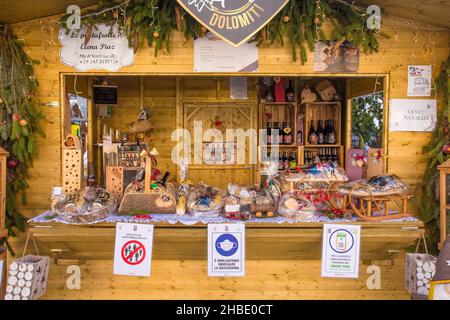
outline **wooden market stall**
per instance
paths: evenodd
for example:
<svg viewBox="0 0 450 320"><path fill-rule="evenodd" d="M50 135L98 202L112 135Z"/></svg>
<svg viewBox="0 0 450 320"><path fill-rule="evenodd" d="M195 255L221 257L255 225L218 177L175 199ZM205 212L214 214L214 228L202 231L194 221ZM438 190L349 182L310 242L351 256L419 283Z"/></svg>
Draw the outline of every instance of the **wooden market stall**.
<svg viewBox="0 0 450 320"><path fill-rule="evenodd" d="M224 122L227 128L266 129L268 111L280 122L292 123L293 141L281 147L281 151L295 154L297 164L303 164L321 149L334 155L343 167L348 162L346 150L352 147L352 99L377 92L383 92L383 129L380 146L384 151L383 164L385 173L398 175L414 191L421 182L426 163L422 149L431 137L430 133L389 132L389 100L395 98L406 98L408 65L433 65L433 75L437 75L441 64L450 54L448 26L427 24L416 14L401 18L389 15L383 16L383 30L390 38L382 38L380 52L369 55L360 54L359 71L348 73L315 73L313 53L309 53L305 66L293 61L290 48L277 45L259 49L259 70L254 73L239 73L201 74L193 72L194 54L192 41L186 41L180 32L173 32L171 52L154 55L154 49L143 46L138 50L133 64L116 72L94 71L78 72L60 62L57 21L63 11L64 1L53 1L38 17L22 6L15 21L0 15L0 19L11 23L19 38L25 40L27 53L42 63L36 66L36 77L40 84L38 91L41 105L46 117L42 125L47 137L38 137L39 152L29 173L28 204L19 209L30 219L49 209L52 187L65 185L72 175L65 175L66 155L64 145L66 137L74 132L73 123L81 124L75 130L86 127L85 141L78 150L88 155L76 169L78 173L101 184L106 183L107 151L101 140L104 129L122 132L145 107L150 111L154 134L149 143L158 150L158 167L163 172L170 171L170 179L180 179L178 167L171 161L171 152L176 144L170 137L174 129L194 130L194 120L201 119L212 127ZM171 299L332 299L408 299L409 295L404 288L404 251L424 233L424 224L418 219L391 222L356 221L362 228L360 278L353 280L320 278L320 261L323 223L316 222L283 224L257 223L247 225L247 276L241 279L208 278L206 260L206 225L198 224L191 226L156 222L152 274L152 278L128 278L112 275L115 224L73 225L42 221L31 223L29 231L39 245L40 253L52 256L46 299L125 299L136 298ZM330 120L329 104L316 103L317 109L301 102L301 93L306 83L313 88L320 80L329 80L334 84L340 98L330 107L340 111L332 116L339 137L330 145L314 146L307 141L310 120ZM254 184L265 178L261 168L261 149L257 148L259 163L248 165L193 165L189 167L189 178L193 183L203 182L224 188L231 182L239 184ZM264 77L280 77L294 82L296 100L291 103L267 103L261 100L256 84ZM94 101L94 86L106 82L117 87L117 104L107 117L97 117ZM247 100L230 99L230 76L247 77ZM366 267L372 264L380 266L382 274L382 287L378 290L369 290L366 285ZM81 267L82 285L81 290L70 290L66 287L67 267L75 263ZM73 119L71 96L82 97L78 103L84 118ZM22 249L24 240L23 236L9 240L15 249ZM410 200L411 212L417 216L417 209ZM301 122L296 121L300 113L305 115ZM13 1L11 5L20 5L21 1ZM297 134L300 129L302 133L301 140Z"/></svg>

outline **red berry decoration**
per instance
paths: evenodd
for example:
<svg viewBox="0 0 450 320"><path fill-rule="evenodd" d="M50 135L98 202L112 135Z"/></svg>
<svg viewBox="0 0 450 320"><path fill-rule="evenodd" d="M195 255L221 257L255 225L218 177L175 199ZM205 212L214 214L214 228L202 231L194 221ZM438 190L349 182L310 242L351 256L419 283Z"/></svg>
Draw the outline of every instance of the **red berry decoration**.
<svg viewBox="0 0 450 320"><path fill-rule="evenodd" d="M19 121L20 119L20 115L18 113L14 113L12 116L12 120L15 121Z"/></svg>
<svg viewBox="0 0 450 320"><path fill-rule="evenodd" d="M18 164L19 166L19 161L15 159L10 159L8 162L8 167L9 169L13 169L17 168Z"/></svg>

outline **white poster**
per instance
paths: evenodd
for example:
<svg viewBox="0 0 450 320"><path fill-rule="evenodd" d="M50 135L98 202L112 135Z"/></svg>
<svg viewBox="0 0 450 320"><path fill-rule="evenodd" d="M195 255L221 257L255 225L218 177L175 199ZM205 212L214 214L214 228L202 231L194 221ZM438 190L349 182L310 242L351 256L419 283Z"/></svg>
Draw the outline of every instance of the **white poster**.
<svg viewBox="0 0 450 320"><path fill-rule="evenodd" d="M258 48L255 43L244 43L237 47L232 46L211 33L208 33L205 37L194 39L194 72L223 72L227 73L236 72L254 72L258 71Z"/></svg>
<svg viewBox="0 0 450 320"><path fill-rule="evenodd" d="M432 65L409 65L408 68L408 91L407 96L424 96L428 97L431 95L432 73Z"/></svg>
<svg viewBox="0 0 450 320"><path fill-rule="evenodd" d="M426 132L432 132L435 128L437 117L437 107L436 100L412 99L392 99L390 103L390 131L403 131Z"/></svg>
<svg viewBox="0 0 450 320"><path fill-rule="evenodd" d="M152 244L153 246L153 233L154 229L153 225L143 224L121 223L117 223L116 230L115 250L114 259L114 274L117 275L142 276L150 276L151 272Z"/></svg>
<svg viewBox="0 0 450 320"><path fill-rule="evenodd" d="M100 70L117 71L123 67L133 64L135 56L134 49L129 47L126 35L120 31L117 25L109 26L102 24L98 24L93 29L91 37L88 43L85 43L86 33L87 26L83 26L80 31L72 30L67 34L65 29L60 29L59 36L59 40L62 46L60 53L61 62L69 66L73 66L77 71Z"/></svg>
<svg viewBox="0 0 450 320"><path fill-rule="evenodd" d="M208 276L245 276L245 224L208 224Z"/></svg>
<svg viewBox="0 0 450 320"><path fill-rule="evenodd" d="M324 224L323 231L322 264L322 277L351 278L358 278L359 274L360 239L360 225L350 225L328 224Z"/></svg>

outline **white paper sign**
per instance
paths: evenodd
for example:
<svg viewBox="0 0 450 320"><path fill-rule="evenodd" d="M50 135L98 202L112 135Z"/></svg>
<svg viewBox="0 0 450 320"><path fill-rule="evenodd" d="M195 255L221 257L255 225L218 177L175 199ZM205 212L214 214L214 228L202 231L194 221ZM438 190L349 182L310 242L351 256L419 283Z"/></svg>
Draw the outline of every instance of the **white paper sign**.
<svg viewBox="0 0 450 320"><path fill-rule="evenodd" d="M322 277L351 278L358 278L359 274L360 239L360 225L350 225L324 224L323 233L322 262Z"/></svg>
<svg viewBox="0 0 450 320"><path fill-rule="evenodd" d="M245 276L245 224L208 224L208 276Z"/></svg>
<svg viewBox="0 0 450 320"><path fill-rule="evenodd" d="M90 41L85 45L86 25L80 31L72 30L66 35L66 30L60 28L59 36L59 40L62 46L60 53L60 60L66 65L75 67L77 71L100 70L117 71L122 67L133 64L135 56L133 48L129 47L126 35L119 31L118 25L110 26L99 24L93 29Z"/></svg>
<svg viewBox="0 0 450 320"><path fill-rule="evenodd" d="M194 68L195 72L254 72L258 71L258 48L255 43L244 43L238 47L235 47L229 44L210 33L208 33L205 37L194 39Z"/></svg>
<svg viewBox="0 0 450 320"><path fill-rule="evenodd" d="M436 100L414 99L392 99L390 105L390 131L403 131L426 132L432 132L435 128L437 117L437 107Z"/></svg>
<svg viewBox="0 0 450 320"><path fill-rule="evenodd" d="M425 96L429 97L431 94L432 72L432 65L412 65L408 67L408 96Z"/></svg>
<svg viewBox="0 0 450 320"><path fill-rule="evenodd" d="M116 230L115 250L114 261L114 274L117 275L142 276L150 276L151 272L152 244L153 246L153 233L154 229L153 225L143 224L117 223Z"/></svg>

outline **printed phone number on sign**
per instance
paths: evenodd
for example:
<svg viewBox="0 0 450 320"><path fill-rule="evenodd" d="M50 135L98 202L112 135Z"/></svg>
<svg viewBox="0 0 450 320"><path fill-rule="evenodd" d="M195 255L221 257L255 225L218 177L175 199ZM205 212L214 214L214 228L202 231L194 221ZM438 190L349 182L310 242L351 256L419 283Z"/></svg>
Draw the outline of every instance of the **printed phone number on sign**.
<svg viewBox="0 0 450 320"><path fill-rule="evenodd" d="M120 62L116 59L100 59L102 60L96 59L91 60L85 59L87 60L81 60L80 59L79 64L116 64Z"/></svg>

